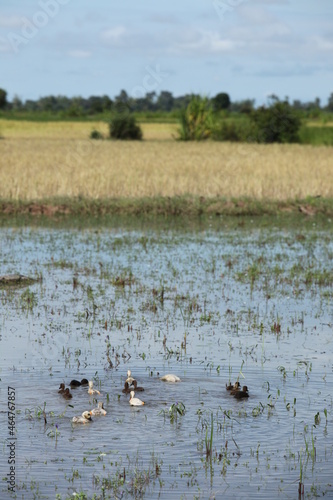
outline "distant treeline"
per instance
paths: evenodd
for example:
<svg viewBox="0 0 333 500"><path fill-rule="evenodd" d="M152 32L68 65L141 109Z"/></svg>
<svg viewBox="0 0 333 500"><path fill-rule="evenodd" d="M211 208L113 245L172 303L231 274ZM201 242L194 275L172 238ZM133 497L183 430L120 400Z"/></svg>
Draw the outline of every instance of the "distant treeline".
<svg viewBox="0 0 333 500"><path fill-rule="evenodd" d="M154 92L147 92L144 97L134 98L129 96L124 89L113 99L106 95L100 96L91 96L87 98L77 97L56 96L52 95L43 97L36 100L22 100L16 95L12 101L7 100L7 92L0 88L0 111L11 112L43 113L58 114L69 117L76 117L93 115L125 109L138 113L169 112L176 112L187 107L194 95L190 94L176 97L169 91L162 91L158 94ZM227 93L222 92L209 99L215 112L223 110L245 114L250 114L255 108L255 99L248 99L237 101L232 101ZM290 104L293 109L301 111L311 118L317 118L322 111L333 112L333 92L331 94L326 105L321 105L320 99L316 98L313 102L302 102L296 99Z"/></svg>

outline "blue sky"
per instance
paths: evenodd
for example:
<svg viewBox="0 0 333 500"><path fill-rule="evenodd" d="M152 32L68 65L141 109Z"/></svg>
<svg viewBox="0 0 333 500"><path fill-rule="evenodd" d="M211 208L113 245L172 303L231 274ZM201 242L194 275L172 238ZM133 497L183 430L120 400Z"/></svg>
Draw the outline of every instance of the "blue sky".
<svg viewBox="0 0 333 500"><path fill-rule="evenodd" d="M228 93L233 101L253 97L258 105L265 102L268 94L274 93L281 97L306 101L319 97L324 105L333 88L333 0L172 0L165 1L149 0L126 0L121 2L110 0L1 0L0 15L0 87L6 89L10 100L17 94L21 99L32 99L51 94L73 96L108 95L112 98L124 88L130 95L139 96L149 91L171 90L176 96L192 92L213 96L223 91Z"/></svg>

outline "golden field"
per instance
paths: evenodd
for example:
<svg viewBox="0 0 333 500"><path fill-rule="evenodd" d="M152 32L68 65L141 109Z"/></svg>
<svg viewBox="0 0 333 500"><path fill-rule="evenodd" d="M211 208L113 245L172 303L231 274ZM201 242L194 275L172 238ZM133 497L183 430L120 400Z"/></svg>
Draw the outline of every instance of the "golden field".
<svg viewBox="0 0 333 500"><path fill-rule="evenodd" d="M87 139L93 126L106 133L106 124L54 122L46 123L13 122L1 120L0 131L4 138L0 142L0 199L10 201L18 200L27 201L58 197L81 197L100 200L110 198L170 197L186 195L209 197L240 198L245 197L258 200L283 200L303 199L308 196L333 197L333 149L329 147L319 147L295 145L268 145L209 142L191 143L177 142L171 138L176 125L164 124L143 124L145 142L95 141Z"/></svg>
<svg viewBox="0 0 333 500"><path fill-rule="evenodd" d="M93 129L96 129L106 136L108 135L108 124L100 121L86 122L35 122L20 120L10 120L0 119L0 134L7 138L19 138L23 139L38 138L63 139L87 139ZM141 125L146 140L159 140L172 139L172 136L176 134L177 124L157 123L145 123Z"/></svg>

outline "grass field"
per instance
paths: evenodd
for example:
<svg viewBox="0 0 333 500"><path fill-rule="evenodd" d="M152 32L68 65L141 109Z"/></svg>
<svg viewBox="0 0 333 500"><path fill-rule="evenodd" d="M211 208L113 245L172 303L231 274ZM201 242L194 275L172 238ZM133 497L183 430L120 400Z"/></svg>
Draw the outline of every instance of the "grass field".
<svg viewBox="0 0 333 500"><path fill-rule="evenodd" d="M82 122L59 121L49 122L34 122L21 120L19 121L0 119L0 134L6 138L26 139L35 138L66 139L89 139L90 133L93 129L98 129L106 138L108 135L108 124L102 121ZM165 123L142 123L142 127L145 140L164 140L171 139L176 132L178 125Z"/></svg>
<svg viewBox="0 0 333 500"><path fill-rule="evenodd" d="M106 125L99 123L75 123L67 122L39 123L0 121L0 130L5 138L0 141L0 200L7 202L38 202L42 200L80 198L91 200L190 197L213 199L246 199L267 202L286 202L292 200L303 200L308 197L320 197L324 199L333 199L333 148L323 146L319 147L296 145L265 145L218 142L184 143L175 141L171 138L176 126L168 124L143 124L145 142L92 141L87 138L93 126L106 134Z"/></svg>

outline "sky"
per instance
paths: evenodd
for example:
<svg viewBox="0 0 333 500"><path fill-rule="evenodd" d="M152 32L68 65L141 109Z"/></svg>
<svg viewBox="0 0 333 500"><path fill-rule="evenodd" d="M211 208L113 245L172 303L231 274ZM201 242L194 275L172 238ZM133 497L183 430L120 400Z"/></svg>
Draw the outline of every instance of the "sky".
<svg viewBox="0 0 333 500"><path fill-rule="evenodd" d="M25 100L50 95L82 96L107 95L113 98L124 88L132 97L142 97L146 92L167 90L178 96L193 92L212 97L221 92L228 92L232 101L250 98L262 105L272 93L282 98L288 96L290 100L312 101L318 96L324 106L333 90L333 0L116 0L0 0L0 88L7 90L9 101L16 95Z"/></svg>

